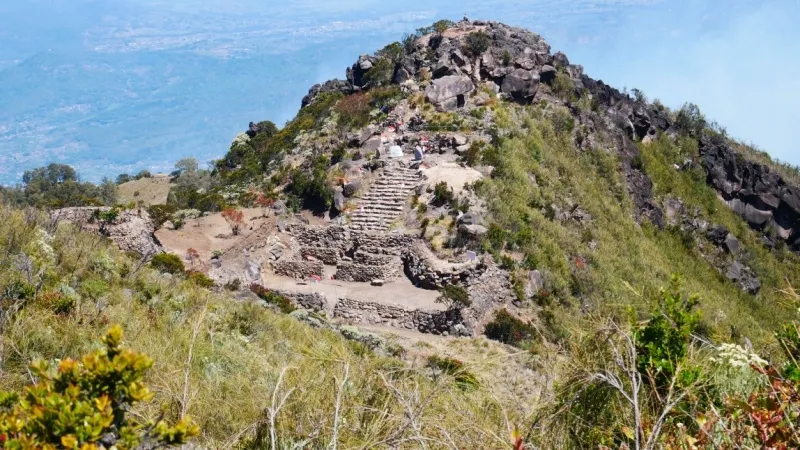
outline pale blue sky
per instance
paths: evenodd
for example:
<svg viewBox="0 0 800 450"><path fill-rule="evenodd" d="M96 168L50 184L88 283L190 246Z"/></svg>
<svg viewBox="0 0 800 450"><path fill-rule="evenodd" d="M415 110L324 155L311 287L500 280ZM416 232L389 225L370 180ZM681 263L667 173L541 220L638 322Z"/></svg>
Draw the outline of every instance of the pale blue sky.
<svg viewBox="0 0 800 450"><path fill-rule="evenodd" d="M300 0L292 2L253 0L0 0L0 183L17 181L23 170L54 160L73 164L87 180L143 168L167 171L179 157L194 155L206 161L223 155L234 135L251 120L270 119L280 124L295 114L302 96L312 84L344 75L344 69L362 53L371 52L417 28L441 18L459 19L466 12L471 18L492 19L527 28L544 36L555 50L563 50L573 63L582 64L587 74L620 88L636 88L674 108L691 100L733 136L755 144L781 160L800 165L800 157L794 137L795 112L800 101L800 32L795 24L800 15L800 0L480 0L400 0Z"/></svg>

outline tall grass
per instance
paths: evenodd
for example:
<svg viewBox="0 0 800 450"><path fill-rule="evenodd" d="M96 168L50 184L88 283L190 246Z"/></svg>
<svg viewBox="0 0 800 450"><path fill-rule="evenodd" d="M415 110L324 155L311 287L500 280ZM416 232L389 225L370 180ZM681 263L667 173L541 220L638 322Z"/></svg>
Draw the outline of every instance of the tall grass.
<svg viewBox="0 0 800 450"><path fill-rule="evenodd" d="M41 215L1 207L0 219L5 225L0 232L0 286L4 289L17 281L31 284L37 293L18 301L4 295L2 329L0 333L0 389L18 391L33 381L27 365L35 359L51 360L82 355L98 346L97 339L111 324L120 323L125 329L126 346L149 355L156 362L146 381L155 394L154 401L137 407L133 414L141 418L156 419L165 406L168 419L189 413L201 426L200 444L208 448L501 448L509 442L509 426L522 423L530 405L515 403L501 381L465 390L448 374L434 376L426 364L410 365L397 359L379 356L331 331L313 329L288 316L271 311L259 302L238 300L200 288L180 278L157 273L111 247L103 238L80 232L65 224L54 226ZM67 307L55 308L66 297L75 300Z"/></svg>

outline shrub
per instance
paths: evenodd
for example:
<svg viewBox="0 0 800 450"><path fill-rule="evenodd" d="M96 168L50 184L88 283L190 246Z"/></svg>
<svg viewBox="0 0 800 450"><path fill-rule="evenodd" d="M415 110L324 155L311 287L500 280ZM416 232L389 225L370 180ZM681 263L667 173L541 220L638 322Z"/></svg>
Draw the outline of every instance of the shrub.
<svg viewBox="0 0 800 450"><path fill-rule="evenodd" d="M434 186L434 195L433 202L435 205L442 206L452 203L455 197L453 191L445 181L441 181Z"/></svg>
<svg viewBox="0 0 800 450"><path fill-rule="evenodd" d="M532 340L536 334L535 327L513 316L506 309L500 309L494 313L493 320L486 325L484 333L488 338L494 340L510 345L519 347L523 344Z"/></svg>
<svg viewBox="0 0 800 450"><path fill-rule="evenodd" d="M150 171L146 170L141 170L135 177L135 179L138 180L144 178L152 178L152 175Z"/></svg>
<svg viewBox="0 0 800 450"><path fill-rule="evenodd" d="M156 229L162 227L165 222L172 219L172 215L177 211L177 207L173 205L156 204L158 205L152 205L147 208L146 211L153 221Z"/></svg>
<svg viewBox="0 0 800 450"><path fill-rule="evenodd" d="M320 156L311 161L311 166L306 171L301 168L294 169L290 175L291 182L287 188L287 191L294 199L290 197L289 202L293 200L304 208L320 213L329 209L333 202L333 190L327 180L327 172L329 165L328 157Z"/></svg>
<svg viewBox="0 0 800 450"><path fill-rule="evenodd" d="M477 32L473 32L467 35L464 47L464 51L468 54L474 57L478 57L490 47L491 43L491 37L484 32L480 31Z"/></svg>
<svg viewBox="0 0 800 450"><path fill-rule="evenodd" d="M288 298L268 289L261 285L255 283L250 286L250 290L260 298L266 302L277 307L282 313L289 314L297 309Z"/></svg>
<svg viewBox="0 0 800 450"><path fill-rule="evenodd" d="M453 376L454 380L459 387L463 389L473 389L479 387L480 384L474 374L464 369L462 361L452 358L433 355L428 358L428 365L431 369L448 375Z"/></svg>
<svg viewBox="0 0 800 450"><path fill-rule="evenodd" d="M162 254L155 255L150 262L151 267L161 272L177 275L185 273L185 268L181 258L176 255L168 253L160 253Z"/></svg>
<svg viewBox="0 0 800 450"><path fill-rule="evenodd" d="M150 448L183 444L190 438L199 434L199 428L186 416L173 427L162 420L152 423L141 423L127 414L134 404L151 399L153 395L143 383L144 375L154 364L147 356L121 347L122 327L114 326L103 339L104 348L85 356L79 361L68 359L61 360L55 372L45 361L33 363L30 368L37 379L35 384L26 388L22 395L9 392L0 392L0 438L5 448L84 449L110 448L131 449L144 445Z"/></svg>
<svg viewBox="0 0 800 450"><path fill-rule="evenodd" d="M512 59L512 57L510 53L506 50L505 49L502 55L502 61L505 66L507 66L511 63Z"/></svg>
<svg viewBox="0 0 800 450"><path fill-rule="evenodd" d="M559 69L552 83L552 88L554 93L563 100L572 101L575 96L575 89L573 81L565 71Z"/></svg>
<svg viewBox="0 0 800 450"><path fill-rule="evenodd" d="M363 82L370 87L374 87L386 85L390 83L394 74L395 63L388 58L382 57L374 64L372 68L365 73L362 79Z"/></svg>
<svg viewBox="0 0 800 450"><path fill-rule="evenodd" d="M188 274L188 280L200 287L208 289L213 288L215 285L214 281L210 279L207 275L201 272L197 271L189 271Z"/></svg>
<svg viewBox="0 0 800 450"><path fill-rule="evenodd" d="M232 207L227 207L222 212L222 216L229 225L234 236L238 235L241 229L244 224L244 214L242 211Z"/></svg>
<svg viewBox="0 0 800 450"><path fill-rule="evenodd" d="M667 388L670 381L677 375L676 370L687 354L691 335L699 321L699 315L692 311L699 301L696 296L683 296L680 292L680 279L676 276L672 276L670 288L662 290L657 306L653 309L653 317L644 325L634 327L634 336L637 348L637 368L642 375L650 378L654 386L660 389Z"/></svg>
<svg viewBox="0 0 800 450"><path fill-rule="evenodd" d="M242 288L241 287L241 281L239 278L235 278L224 285L224 288L229 291L237 291Z"/></svg>
<svg viewBox="0 0 800 450"><path fill-rule="evenodd" d="M472 303L465 288L455 285L448 285L439 290L439 296L436 300L437 303L442 303L449 309L461 309L470 307Z"/></svg>

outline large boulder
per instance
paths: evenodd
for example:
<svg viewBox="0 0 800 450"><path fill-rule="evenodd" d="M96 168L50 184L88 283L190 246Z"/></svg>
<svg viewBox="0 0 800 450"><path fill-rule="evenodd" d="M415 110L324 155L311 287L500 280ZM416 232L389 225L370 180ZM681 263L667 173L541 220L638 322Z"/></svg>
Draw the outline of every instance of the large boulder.
<svg viewBox="0 0 800 450"><path fill-rule="evenodd" d="M538 89L540 79L539 74L531 70L527 70L519 68L512 71L504 77L501 86L501 92L508 94L514 99L520 101L530 100L536 93Z"/></svg>
<svg viewBox="0 0 800 450"><path fill-rule="evenodd" d="M469 77L453 75L449 75L435 80L426 88L425 93L427 100L442 110L453 110L465 105L467 96L476 88Z"/></svg>

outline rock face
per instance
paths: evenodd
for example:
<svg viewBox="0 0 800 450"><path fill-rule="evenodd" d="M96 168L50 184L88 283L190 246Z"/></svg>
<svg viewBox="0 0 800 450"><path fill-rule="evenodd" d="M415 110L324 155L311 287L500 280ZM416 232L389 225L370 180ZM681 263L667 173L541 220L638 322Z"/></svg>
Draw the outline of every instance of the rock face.
<svg viewBox="0 0 800 450"><path fill-rule="evenodd" d="M466 103L466 96L474 90L475 86L469 77L463 76L449 75L435 80L425 91L426 99L442 110L452 110L462 106Z"/></svg>
<svg viewBox="0 0 800 450"><path fill-rule="evenodd" d="M509 95L514 99L520 101L528 101L533 98L537 91L539 86L540 77L538 73L535 73L531 70L520 69L514 70L504 77L501 87L501 91Z"/></svg>
<svg viewBox="0 0 800 450"><path fill-rule="evenodd" d="M788 184L778 174L772 173L767 166L745 160L724 142L705 135L700 141L701 162L707 173L707 181L718 193L723 201L753 228L759 230L766 230L770 225L774 225L777 236L795 251L800 251L800 188Z"/></svg>
<svg viewBox="0 0 800 450"><path fill-rule="evenodd" d="M99 212L110 211L110 207L76 207L60 209L50 213L53 220L73 223L82 229L99 233L111 239L122 251L135 253L147 259L163 251L161 246L154 234L155 226L145 210L131 210L121 211L114 220L106 224L99 220L96 216Z"/></svg>

